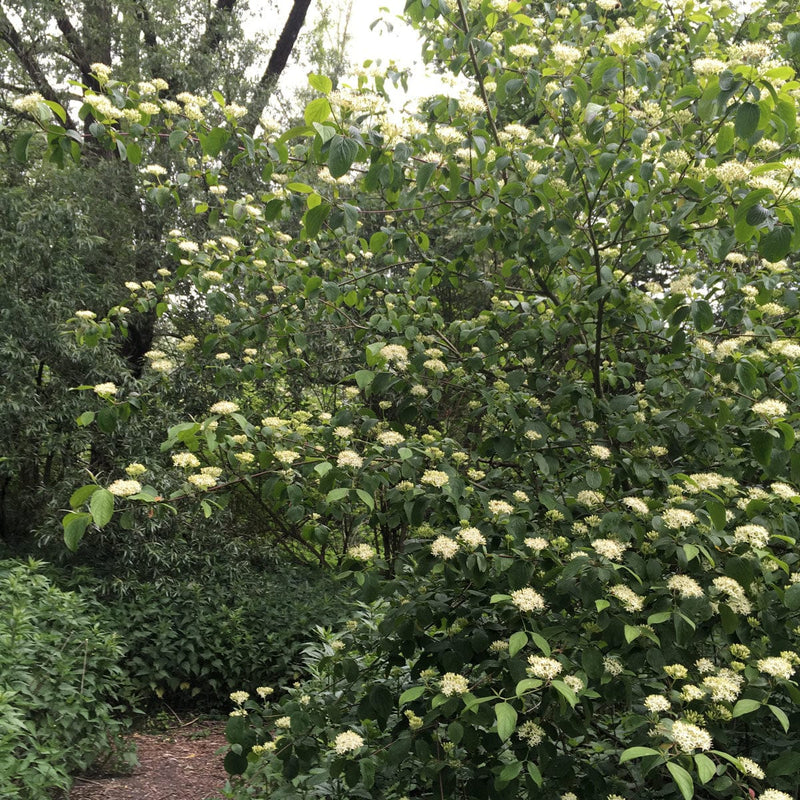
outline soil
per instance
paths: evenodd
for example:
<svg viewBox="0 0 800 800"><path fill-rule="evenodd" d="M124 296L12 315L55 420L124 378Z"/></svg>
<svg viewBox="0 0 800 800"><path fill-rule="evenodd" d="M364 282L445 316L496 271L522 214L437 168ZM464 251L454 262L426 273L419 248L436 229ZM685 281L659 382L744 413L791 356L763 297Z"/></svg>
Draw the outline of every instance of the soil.
<svg viewBox="0 0 800 800"><path fill-rule="evenodd" d="M217 800L223 796L219 793L226 782L226 773L222 765L223 754L217 752L225 745L224 722L194 721L171 727L163 732L143 732L131 734L131 743L136 746L139 763L129 775L77 777L68 800Z"/></svg>

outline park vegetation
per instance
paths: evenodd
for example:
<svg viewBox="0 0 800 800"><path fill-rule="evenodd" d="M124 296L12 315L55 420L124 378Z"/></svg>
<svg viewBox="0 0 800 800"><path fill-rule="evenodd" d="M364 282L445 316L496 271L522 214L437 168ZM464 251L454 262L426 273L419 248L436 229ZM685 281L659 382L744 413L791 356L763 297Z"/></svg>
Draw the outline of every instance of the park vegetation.
<svg viewBox="0 0 800 800"><path fill-rule="evenodd" d="M796 446L800 312L795 257L800 247L799 14L782 0L738 8L719 0L636 0L533 4L507 0L408 0L406 14L422 35L425 59L442 73L442 93L401 107L394 89L403 76L369 67L348 87L314 72L302 117L288 131L264 114L253 129L246 108L219 91L178 93L159 75L121 81L109 64L94 63L77 112L36 93L16 101L32 125L13 145L17 161L80 171L82 160L103 154L125 173L147 215L168 218L150 274L126 276L113 301L69 309L64 346L102 366L75 387L77 428L98 466L64 496L60 531L73 559L96 550L153 577L154 563L191 564L210 579L182 589L181 608L228 609L226 621L198 631L199 665L232 709L227 727L230 798L684 798L791 799L799 788L800 453ZM310 601L290 587L321 570L338 580L327 623L314 631L315 611L291 631L312 642L285 660L260 639L273 603L298 616ZM151 320L151 342L135 370L119 370L135 319ZM149 628L167 611L157 590L136 605ZM215 600L223 574L243 590L229 607ZM284 581L271 596L252 583L266 566ZM164 667L171 692L193 682ZM153 662L143 661L134 682L141 691ZM96 555L91 579L105 587ZM68 125L75 112L86 130Z"/></svg>

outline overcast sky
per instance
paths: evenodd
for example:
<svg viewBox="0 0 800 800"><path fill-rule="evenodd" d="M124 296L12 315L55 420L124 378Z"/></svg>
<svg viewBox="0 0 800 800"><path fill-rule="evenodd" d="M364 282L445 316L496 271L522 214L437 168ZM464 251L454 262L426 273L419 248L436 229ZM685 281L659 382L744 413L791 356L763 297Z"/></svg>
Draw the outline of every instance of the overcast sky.
<svg viewBox="0 0 800 800"><path fill-rule="evenodd" d="M403 19L404 0L352 0L353 6L348 32L350 40L346 51L353 65L360 66L366 60L379 61L383 67L393 60L398 68L410 68L415 76L410 87L412 96L429 96L442 89L438 79L426 78L420 52L421 48L420 41L416 33ZM277 37L275 18L279 29L291 8L291 0L278 0L279 14L270 16L269 22L254 21L250 35L259 36L261 30L268 29ZM290 86L306 86L306 69L290 64L281 82L285 97L291 94ZM311 7L307 21L307 28L313 24L313 16L322 2L327 2L333 9L346 4L349 0L316 0ZM372 23L380 18L386 21L371 27Z"/></svg>

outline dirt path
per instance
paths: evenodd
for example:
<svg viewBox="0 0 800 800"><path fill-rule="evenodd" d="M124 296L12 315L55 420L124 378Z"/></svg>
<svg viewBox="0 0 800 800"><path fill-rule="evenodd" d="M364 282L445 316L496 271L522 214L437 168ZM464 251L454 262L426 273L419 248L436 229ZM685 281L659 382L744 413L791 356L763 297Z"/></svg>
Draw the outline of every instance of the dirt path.
<svg viewBox="0 0 800 800"><path fill-rule="evenodd" d="M221 797L220 791L226 781L226 773L222 766L222 756L216 753L224 744L224 723L203 721L172 728L163 733L134 733L132 739L137 748L139 764L129 776L77 778L69 800L216 800Z"/></svg>

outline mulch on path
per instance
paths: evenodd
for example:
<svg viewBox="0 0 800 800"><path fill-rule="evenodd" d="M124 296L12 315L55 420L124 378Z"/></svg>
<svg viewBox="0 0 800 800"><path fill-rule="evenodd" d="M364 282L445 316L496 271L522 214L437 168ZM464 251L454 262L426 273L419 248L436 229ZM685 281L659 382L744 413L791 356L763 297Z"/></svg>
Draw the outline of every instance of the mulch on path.
<svg viewBox="0 0 800 800"><path fill-rule="evenodd" d="M196 721L171 728L163 733L133 733L131 739L137 749L139 764L130 775L121 776L76 778L69 800L217 800L227 777L222 764L223 755L218 754L219 749L225 745L224 722Z"/></svg>

